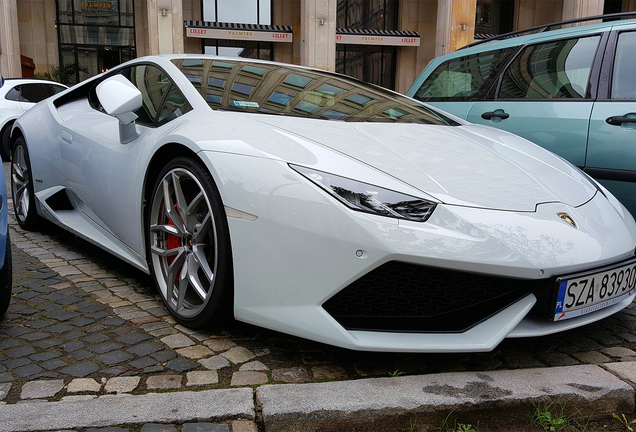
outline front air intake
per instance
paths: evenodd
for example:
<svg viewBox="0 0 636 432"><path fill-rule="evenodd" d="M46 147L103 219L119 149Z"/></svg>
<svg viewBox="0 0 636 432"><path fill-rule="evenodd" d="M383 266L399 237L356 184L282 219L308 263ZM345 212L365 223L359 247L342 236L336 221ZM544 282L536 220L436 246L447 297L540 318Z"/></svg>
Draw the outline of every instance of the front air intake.
<svg viewBox="0 0 636 432"><path fill-rule="evenodd" d="M537 297L550 298L553 285L553 279L531 280L507 278L392 261L382 265L353 282L324 303L323 308L346 329L353 330L408 332L463 332L532 292L538 293Z"/></svg>

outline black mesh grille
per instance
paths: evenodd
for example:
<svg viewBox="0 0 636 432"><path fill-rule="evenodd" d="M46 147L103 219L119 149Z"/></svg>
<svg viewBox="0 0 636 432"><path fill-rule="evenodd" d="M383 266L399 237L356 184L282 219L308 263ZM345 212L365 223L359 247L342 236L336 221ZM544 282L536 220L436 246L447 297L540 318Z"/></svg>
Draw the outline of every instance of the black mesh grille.
<svg viewBox="0 0 636 432"><path fill-rule="evenodd" d="M452 332L464 331L532 292L540 292L541 297L551 296L553 280L523 280L450 270L399 262L389 262L366 274L339 292L323 304L323 308L345 328L383 331Z"/></svg>

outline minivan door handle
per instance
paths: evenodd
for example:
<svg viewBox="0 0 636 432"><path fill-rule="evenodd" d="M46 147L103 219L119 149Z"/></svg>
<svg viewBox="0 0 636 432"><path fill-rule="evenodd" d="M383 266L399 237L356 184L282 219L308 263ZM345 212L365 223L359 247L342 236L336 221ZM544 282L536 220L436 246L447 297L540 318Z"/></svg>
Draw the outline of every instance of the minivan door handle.
<svg viewBox="0 0 636 432"><path fill-rule="evenodd" d="M632 113L630 113L623 116L612 116L607 118L606 121L609 125L620 126L625 123L636 123L636 116ZM631 115L628 118L627 115Z"/></svg>
<svg viewBox="0 0 636 432"><path fill-rule="evenodd" d="M485 112L481 114L481 118L486 120L490 120L493 118L498 118L502 120L508 119L509 118L509 114L504 112L501 110L495 110L497 111ZM499 111L501 112L496 112Z"/></svg>

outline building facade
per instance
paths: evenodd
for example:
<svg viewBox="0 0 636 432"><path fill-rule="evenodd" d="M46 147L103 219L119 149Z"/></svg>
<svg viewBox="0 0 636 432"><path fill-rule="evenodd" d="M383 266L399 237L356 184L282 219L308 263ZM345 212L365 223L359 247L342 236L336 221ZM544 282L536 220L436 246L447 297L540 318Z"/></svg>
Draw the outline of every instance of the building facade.
<svg viewBox="0 0 636 432"><path fill-rule="evenodd" d="M636 11L636 0L0 0L0 74L6 77L26 77L45 73L71 84L102 72L132 58L153 54L200 53L263 59L310 66L343 73L402 92L406 90L429 61L436 56L455 50L480 38L533 27L553 22L609 13Z"/></svg>

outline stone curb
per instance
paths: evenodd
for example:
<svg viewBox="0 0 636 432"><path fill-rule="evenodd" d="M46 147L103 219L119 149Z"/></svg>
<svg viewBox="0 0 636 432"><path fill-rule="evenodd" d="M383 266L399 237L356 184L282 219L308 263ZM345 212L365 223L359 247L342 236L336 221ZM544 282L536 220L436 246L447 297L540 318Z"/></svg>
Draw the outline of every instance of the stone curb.
<svg viewBox="0 0 636 432"><path fill-rule="evenodd" d="M516 415L522 423L527 422L527 417L537 403L554 403L579 410L586 415L595 418L615 412L633 412L635 404L635 391L631 386L597 365L484 372L464 372L402 377L365 379L353 381L260 386L255 394L262 407L262 416L266 430L289 431L299 428L304 431L378 430L387 431L407 431L410 424L438 424L452 411L454 415L483 416L490 412L505 413L506 420L513 420Z"/></svg>
<svg viewBox="0 0 636 432"><path fill-rule="evenodd" d="M152 393L144 395L126 395L101 397L96 399L71 402L34 402L0 406L0 432L13 432L51 430L112 426L120 424L161 423L173 423L199 421L220 421L238 419L254 420L255 413L254 409L253 390L249 388L222 390L209 390L197 392Z"/></svg>
<svg viewBox="0 0 636 432"><path fill-rule="evenodd" d="M304 384L264 385L256 389L257 400L262 408L262 420L266 431L284 432L293 430L312 431L403 431L413 424L437 424L452 411L453 415L482 416L494 413L501 419L503 411L507 421L527 422L528 413L539 403L553 403L580 410L587 417L596 418L616 412L634 412L636 392L633 387L622 380L633 380L636 375L636 362L603 364L605 368L616 373L618 377L599 366L593 365L483 372L464 372ZM113 426L121 424L130 424L202 421L221 421L235 419L255 420L254 391L249 388L192 392L150 393L145 395L104 396L96 399L71 402L35 402L0 406L0 432L34 431Z"/></svg>

